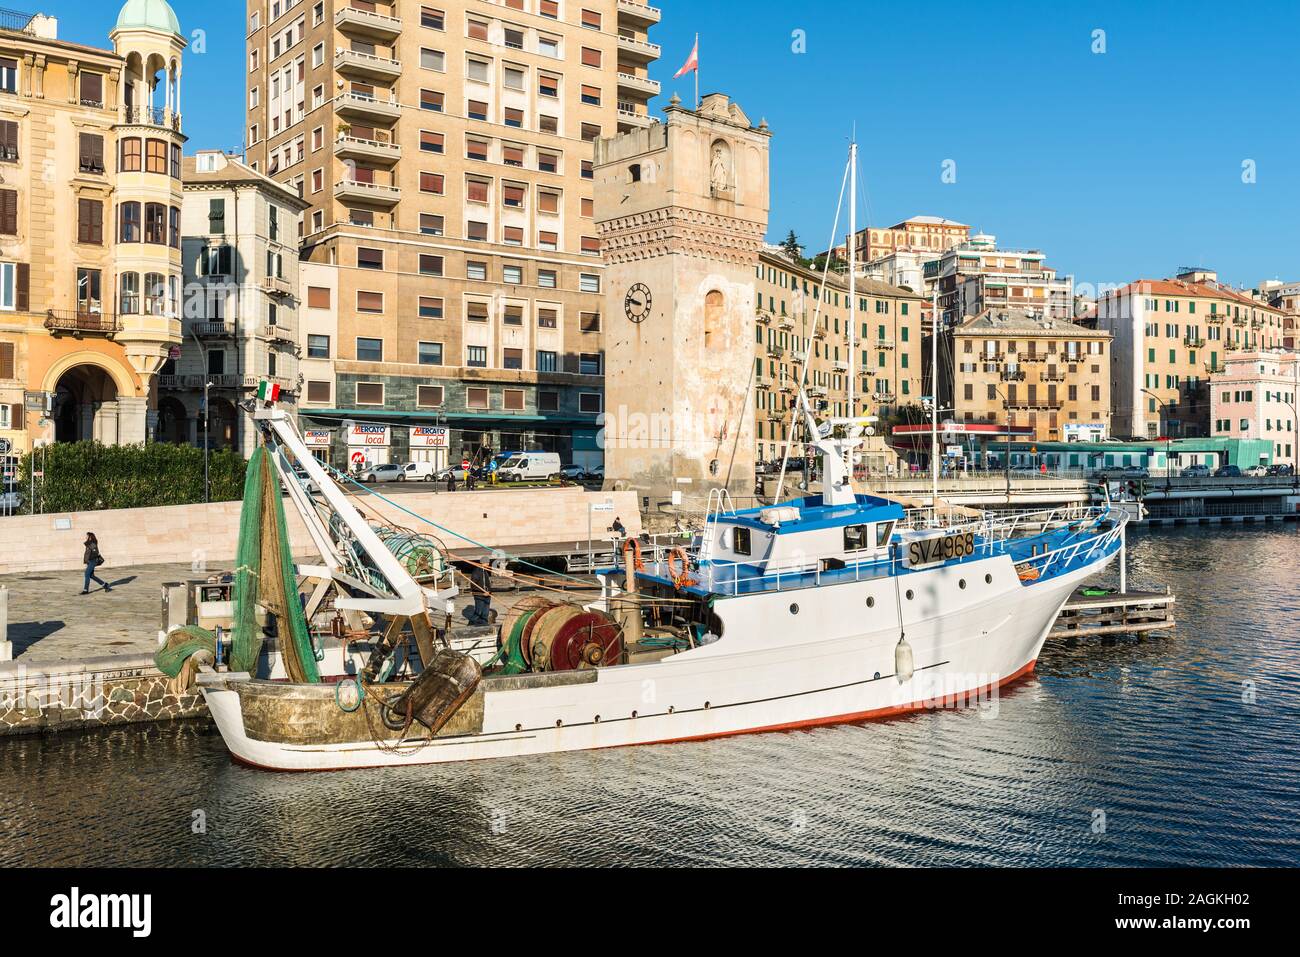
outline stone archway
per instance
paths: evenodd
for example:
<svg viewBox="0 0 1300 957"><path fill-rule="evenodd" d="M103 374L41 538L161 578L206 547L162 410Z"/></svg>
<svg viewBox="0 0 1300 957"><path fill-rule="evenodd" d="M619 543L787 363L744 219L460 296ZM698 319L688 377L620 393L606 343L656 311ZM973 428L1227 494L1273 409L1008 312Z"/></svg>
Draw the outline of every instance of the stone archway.
<svg viewBox="0 0 1300 957"><path fill-rule="evenodd" d="M55 440L60 443L92 441L114 444L119 441L119 396L117 384L109 373L99 365L84 364L71 367L59 377L54 389L53 419L55 424Z"/></svg>
<svg viewBox="0 0 1300 957"><path fill-rule="evenodd" d="M174 397L168 396L159 400L158 411L157 441L161 443L184 445L190 442L190 425L188 413L183 403Z"/></svg>
<svg viewBox="0 0 1300 957"><path fill-rule="evenodd" d="M237 448L238 432L238 411L233 403L226 399L219 398L211 400L209 411L208 434L208 447L214 450L224 449L228 450ZM202 424L200 419L200 429Z"/></svg>

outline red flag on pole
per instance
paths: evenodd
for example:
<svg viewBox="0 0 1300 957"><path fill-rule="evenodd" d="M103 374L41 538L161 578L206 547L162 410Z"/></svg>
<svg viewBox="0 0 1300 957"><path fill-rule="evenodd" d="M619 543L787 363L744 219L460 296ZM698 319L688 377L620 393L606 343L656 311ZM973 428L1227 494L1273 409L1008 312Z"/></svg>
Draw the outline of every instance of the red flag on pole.
<svg viewBox="0 0 1300 957"><path fill-rule="evenodd" d="M683 67L674 75L674 79L680 78L686 74L692 72L698 73L699 61L699 38L697 33L694 47L689 57Z"/></svg>

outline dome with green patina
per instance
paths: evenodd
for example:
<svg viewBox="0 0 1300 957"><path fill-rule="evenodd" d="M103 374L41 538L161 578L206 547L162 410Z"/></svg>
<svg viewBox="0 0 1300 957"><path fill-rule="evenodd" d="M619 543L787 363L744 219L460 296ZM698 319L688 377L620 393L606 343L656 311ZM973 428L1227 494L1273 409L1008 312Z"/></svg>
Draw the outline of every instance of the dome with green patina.
<svg viewBox="0 0 1300 957"><path fill-rule="evenodd" d="M179 20L167 0L127 0L120 12L114 30L145 29L180 35L181 31Z"/></svg>

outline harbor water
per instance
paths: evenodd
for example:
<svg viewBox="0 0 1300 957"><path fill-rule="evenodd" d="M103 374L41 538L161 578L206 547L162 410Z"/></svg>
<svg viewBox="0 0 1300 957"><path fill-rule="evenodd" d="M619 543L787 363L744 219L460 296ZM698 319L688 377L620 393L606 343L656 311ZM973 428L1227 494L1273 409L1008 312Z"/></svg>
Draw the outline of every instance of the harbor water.
<svg viewBox="0 0 1300 957"><path fill-rule="evenodd" d="M1137 532L1129 536L1131 586L1171 585L1177 595L1175 631L1141 636L1048 642L1034 676L1005 690L990 708L925 713L882 722L682 744L411 769L311 775L276 775L233 766L216 732L198 724L0 741L0 865L707 865L1230 865L1300 865L1300 751L1293 742L1300 723L1300 533L1295 526L1221 527Z"/></svg>

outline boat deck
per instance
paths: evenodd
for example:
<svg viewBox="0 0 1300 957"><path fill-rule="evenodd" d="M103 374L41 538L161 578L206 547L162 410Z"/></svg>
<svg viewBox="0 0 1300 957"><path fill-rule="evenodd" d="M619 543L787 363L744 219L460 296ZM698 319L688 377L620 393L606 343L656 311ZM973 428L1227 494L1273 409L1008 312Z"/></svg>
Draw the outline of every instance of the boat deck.
<svg viewBox="0 0 1300 957"><path fill-rule="evenodd" d="M1171 592L1135 592L1088 595L1084 593L1087 589L1080 589L1067 601L1048 638L1096 636L1140 633L1171 629L1176 625L1173 609L1176 599Z"/></svg>

